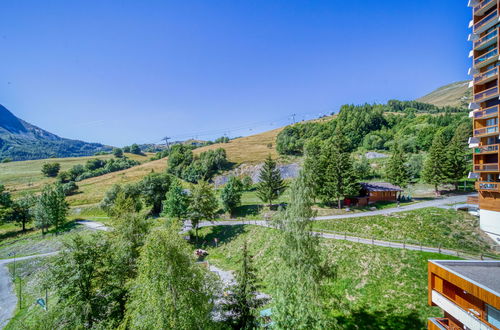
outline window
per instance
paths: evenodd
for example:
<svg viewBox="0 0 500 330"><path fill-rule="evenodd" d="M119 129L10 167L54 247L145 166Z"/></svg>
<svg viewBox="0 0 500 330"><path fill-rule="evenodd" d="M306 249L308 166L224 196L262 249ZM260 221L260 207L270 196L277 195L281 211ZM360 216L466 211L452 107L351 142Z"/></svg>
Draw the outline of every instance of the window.
<svg viewBox="0 0 500 330"><path fill-rule="evenodd" d="M492 119L488 119L486 122L486 126L492 126L497 124L497 118L490 118Z"/></svg>
<svg viewBox="0 0 500 330"><path fill-rule="evenodd" d="M487 306L487 321L494 326L498 328L500 328L500 311L493 307L489 305L485 305Z"/></svg>

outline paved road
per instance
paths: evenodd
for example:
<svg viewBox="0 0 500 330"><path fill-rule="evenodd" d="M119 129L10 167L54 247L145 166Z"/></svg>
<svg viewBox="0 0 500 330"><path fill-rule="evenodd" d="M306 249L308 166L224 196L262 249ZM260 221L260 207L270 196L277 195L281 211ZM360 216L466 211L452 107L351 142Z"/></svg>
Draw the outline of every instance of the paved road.
<svg viewBox="0 0 500 330"><path fill-rule="evenodd" d="M394 213L411 211L418 209L431 207L448 208L453 208L453 206L447 206L450 204L465 203L468 196L473 196L476 194L472 194L468 195L452 196L426 201L420 202L412 204L402 206L398 208L392 208L373 211L363 212L341 215L326 216L322 216L314 218L314 220L330 220L337 219L354 218L370 216L381 215L386 215Z"/></svg>
<svg viewBox="0 0 500 330"><path fill-rule="evenodd" d="M7 264L15 261L19 261L42 257L52 256L59 252L52 252L50 253L40 254L8 259L0 259L0 329L6 326L13 314L17 303L17 297L13 290L13 284L11 281L11 276L7 267ZM101 223L97 222L82 220L84 221L76 221L80 224L94 230L101 230L108 231L110 228Z"/></svg>

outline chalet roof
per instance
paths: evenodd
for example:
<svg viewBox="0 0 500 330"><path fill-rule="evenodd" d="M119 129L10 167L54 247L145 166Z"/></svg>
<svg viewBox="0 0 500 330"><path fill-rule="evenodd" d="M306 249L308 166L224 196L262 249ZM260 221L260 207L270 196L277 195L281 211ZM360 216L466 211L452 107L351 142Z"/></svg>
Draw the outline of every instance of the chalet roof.
<svg viewBox="0 0 500 330"><path fill-rule="evenodd" d="M364 190L376 192L385 191L404 191L399 187L386 182L370 182L368 183L361 183L361 185Z"/></svg>
<svg viewBox="0 0 500 330"><path fill-rule="evenodd" d="M490 292L500 297L500 261L495 260L495 261L457 260L432 260L430 261L466 280L481 287Z"/></svg>

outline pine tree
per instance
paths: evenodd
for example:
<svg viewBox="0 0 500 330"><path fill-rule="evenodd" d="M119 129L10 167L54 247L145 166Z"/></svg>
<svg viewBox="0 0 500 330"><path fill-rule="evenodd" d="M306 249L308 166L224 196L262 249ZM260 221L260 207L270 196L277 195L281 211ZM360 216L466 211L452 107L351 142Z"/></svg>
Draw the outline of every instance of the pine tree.
<svg viewBox="0 0 500 330"><path fill-rule="evenodd" d="M221 198L222 204L224 211L229 212L231 216L235 210L241 203L241 198L242 194L243 186L242 182L237 178L233 176L231 176L226 184L222 190L221 194Z"/></svg>
<svg viewBox="0 0 500 330"><path fill-rule="evenodd" d="M322 149L321 142L317 139L313 139L306 144L305 148L305 154L303 166L304 170L304 174L306 178L308 186L312 189L314 195L313 199L320 195L323 177L324 169L323 165L321 161L321 155Z"/></svg>
<svg viewBox="0 0 500 330"><path fill-rule="evenodd" d="M280 214L275 227L280 229L279 233L281 237L280 244L277 248L278 257L273 267L272 286L273 307L272 317L276 329L330 329L334 326L332 319L328 318L327 314L330 310L322 303L330 299L325 295L329 294L324 285L327 279L333 277L332 271L333 267L328 264L321 248L319 238L312 233L312 218L314 214L311 208L312 204L312 192L302 173L294 182L291 189L291 200L288 208Z"/></svg>
<svg viewBox="0 0 500 330"><path fill-rule="evenodd" d="M268 203L269 207L271 207L273 201L277 199L286 188L284 181L282 180L280 172L275 161L271 157L271 155L269 155L264 164L260 172L259 177L260 182L257 185L257 195L263 202Z"/></svg>
<svg viewBox="0 0 500 330"><path fill-rule="evenodd" d="M469 131L468 124L464 124L459 126L455 131L454 135L447 149L448 175L449 180L454 184L456 190L458 190L459 181L467 174L468 170L467 145L467 140L469 136Z"/></svg>
<svg viewBox="0 0 500 330"><path fill-rule="evenodd" d="M337 199L339 210L341 207L341 199L350 195L357 195L360 189L357 176L353 168L353 162L351 154L348 151L348 145L347 140L344 136L340 128L337 127L334 138L329 141L323 148L321 156L319 160L324 168L320 193L322 198L326 202L330 202Z"/></svg>
<svg viewBox="0 0 500 330"><path fill-rule="evenodd" d="M446 148L446 141L442 132L437 132L434 138L433 142L426 159L424 165L422 176L425 182L433 185L435 189L436 196L440 194L438 189L439 185L447 182L448 178L448 166L445 152Z"/></svg>
<svg viewBox="0 0 500 330"><path fill-rule="evenodd" d="M406 163L407 159L405 155L403 150L397 141L393 144L392 153L387 165L386 170L386 176L389 182L400 187L405 188L407 187L409 182L410 176L409 169Z"/></svg>
<svg viewBox="0 0 500 330"><path fill-rule="evenodd" d="M255 269L253 265L253 258L248 251L247 243L245 240L242 251L241 267L236 273L236 284L231 287L232 294L227 298L227 302L224 308L226 311L230 312L230 320L231 324L234 329L253 329L257 328L257 309L263 305L264 301L258 298L257 295L259 289L258 280Z"/></svg>

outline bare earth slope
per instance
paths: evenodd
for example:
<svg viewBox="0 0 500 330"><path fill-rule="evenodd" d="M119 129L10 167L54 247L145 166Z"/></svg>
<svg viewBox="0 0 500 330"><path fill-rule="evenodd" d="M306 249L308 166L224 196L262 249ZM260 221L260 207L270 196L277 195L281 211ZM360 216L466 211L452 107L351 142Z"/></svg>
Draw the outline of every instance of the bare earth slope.
<svg viewBox="0 0 500 330"><path fill-rule="evenodd" d="M462 81L443 86L422 97L417 99L417 101L425 103L433 104L437 106L461 106L466 107L471 100L471 90L468 86L469 81Z"/></svg>

